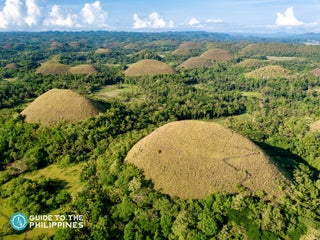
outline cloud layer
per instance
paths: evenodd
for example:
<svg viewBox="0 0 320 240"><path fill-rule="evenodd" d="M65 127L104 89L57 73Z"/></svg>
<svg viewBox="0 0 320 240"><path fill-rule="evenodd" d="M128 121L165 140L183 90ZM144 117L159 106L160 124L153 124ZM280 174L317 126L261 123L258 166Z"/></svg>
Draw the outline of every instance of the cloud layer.
<svg viewBox="0 0 320 240"><path fill-rule="evenodd" d="M172 20L168 21L166 21L162 18L160 16L157 12L153 12L146 17L147 18L141 18L136 12L133 16L134 23L133 24L133 28L136 29L151 28L155 29L160 28L164 28L168 27L170 28L174 26L174 22Z"/></svg>
<svg viewBox="0 0 320 240"><path fill-rule="evenodd" d="M52 30L70 29L74 30L79 29L79 30L87 28L94 29L108 29L111 27L106 23L107 13L101 6L100 0L93 3L88 3L84 4L80 12L76 13L66 10L61 5L53 5L49 10L37 3L37 0L6 0L2 9L0 9L0 30L48 30L48 29ZM43 13L47 11L47 14Z"/></svg>
<svg viewBox="0 0 320 240"><path fill-rule="evenodd" d="M156 11L143 15L137 14L133 8L125 10L128 14L119 18L119 13L113 15L109 18L107 11L103 8L101 0L82 0L90 3L75 3L68 8L64 5L52 4L48 4L49 0L2 0L0 3L0 31L36 31L59 30L75 31L84 30L115 30L107 23L112 22L119 25L119 29L151 31L160 30L200 30L226 32L227 31L246 31L255 32L276 31L292 31L299 32L320 31L320 21L319 19L314 22L306 22L302 21L295 16L293 7L289 7L283 12L277 12L275 22L269 26L264 22L254 21L250 20L249 24L242 21L238 20L237 16L223 16L227 21L217 18L211 18L211 15L188 16L186 12L182 17L177 14L172 16L175 22L162 16ZM120 9L114 9L116 13ZM276 14L273 11L269 14Z"/></svg>
<svg viewBox="0 0 320 240"><path fill-rule="evenodd" d="M287 9L284 14L278 12L277 14L276 25L282 27L291 27L302 26L304 23L298 20L297 19L294 14L293 9L293 7L291 7Z"/></svg>
<svg viewBox="0 0 320 240"><path fill-rule="evenodd" d="M189 26L197 28L210 29L214 29L219 25L223 24L225 22L221 19L213 19L211 18L204 21L201 21L195 17L193 17L189 20L188 24Z"/></svg>

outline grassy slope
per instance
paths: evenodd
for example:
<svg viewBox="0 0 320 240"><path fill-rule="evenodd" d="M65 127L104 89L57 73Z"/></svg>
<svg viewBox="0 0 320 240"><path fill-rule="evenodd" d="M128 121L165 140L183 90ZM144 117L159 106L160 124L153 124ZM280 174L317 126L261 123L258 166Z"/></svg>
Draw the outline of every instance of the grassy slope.
<svg viewBox="0 0 320 240"><path fill-rule="evenodd" d="M26 122L35 123L39 122L43 125L49 125L56 122L63 120L70 122L75 122L80 121L98 114L100 112L104 110L89 99L70 90L52 89L35 99L21 114L26 116Z"/></svg>
<svg viewBox="0 0 320 240"><path fill-rule="evenodd" d="M243 185L252 192L263 190L271 196L278 196L282 194L278 188L277 180L284 180L284 178L263 151L246 138L216 123L199 121L181 121L164 125L156 130L136 144L129 152L126 161L132 163L142 169L147 179L152 179L156 189L164 193L186 199L191 198L197 199L202 198L213 192L238 192L237 185Z"/></svg>
<svg viewBox="0 0 320 240"><path fill-rule="evenodd" d="M144 60L137 61L139 62L133 64L125 71L125 75L128 76L151 75L162 74L171 74L175 73L175 70L170 66L165 63L156 60L144 59Z"/></svg>
<svg viewBox="0 0 320 240"><path fill-rule="evenodd" d="M250 78L261 79L271 79L285 77L289 77L289 71L284 68L280 66L274 65L269 65L271 66L266 66L253 71L245 74L246 77Z"/></svg>
<svg viewBox="0 0 320 240"><path fill-rule="evenodd" d="M24 177L33 180L39 178L40 176L44 176L55 179L63 180L67 182L66 188L72 197L79 191L81 187L80 178L80 174L83 164L76 165L65 168L60 168L57 164L53 164L45 168L25 175ZM14 240L25 239L31 239L42 234L47 234L52 235L55 233L55 229L43 229L35 228L25 233L19 234L13 234L2 239ZM0 208L2 213L9 217L14 213L11 207L7 203L6 201L0 198ZM0 214L0 229L6 224L8 224L8 218L7 218ZM58 214L62 210L58 209L48 213L48 215Z"/></svg>

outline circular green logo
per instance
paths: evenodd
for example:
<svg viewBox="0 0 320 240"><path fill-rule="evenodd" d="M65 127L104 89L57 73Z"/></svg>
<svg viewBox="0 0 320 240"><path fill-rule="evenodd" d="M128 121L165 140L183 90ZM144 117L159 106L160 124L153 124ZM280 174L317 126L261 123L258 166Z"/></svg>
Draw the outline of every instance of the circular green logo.
<svg viewBox="0 0 320 240"><path fill-rule="evenodd" d="M28 219L26 215L22 213L18 212L18 213L13 214L10 219L10 224L12 228L18 231L22 231L23 230L27 227L28 223Z"/></svg>

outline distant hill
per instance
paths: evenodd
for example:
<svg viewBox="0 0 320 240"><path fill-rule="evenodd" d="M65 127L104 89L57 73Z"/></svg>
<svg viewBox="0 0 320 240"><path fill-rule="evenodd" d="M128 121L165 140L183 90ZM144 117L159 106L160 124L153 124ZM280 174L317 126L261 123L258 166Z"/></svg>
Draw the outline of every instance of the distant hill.
<svg viewBox="0 0 320 240"><path fill-rule="evenodd" d="M64 46L64 44L60 42L55 41L50 44L50 48L48 49L53 50L58 50L63 48Z"/></svg>
<svg viewBox="0 0 320 240"><path fill-rule="evenodd" d="M315 122L310 125L310 129L313 131L320 132L320 120L319 120Z"/></svg>
<svg viewBox="0 0 320 240"><path fill-rule="evenodd" d="M211 67L213 66L213 62L217 61L218 62L223 62L231 60L234 57L227 50L217 49L210 49L205 52L198 57L192 57L186 60L186 61L179 65L179 68L188 68L186 69L192 68Z"/></svg>
<svg viewBox="0 0 320 240"><path fill-rule="evenodd" d="M172 52L173 55L182 56L190 56L192 54L189 48L177 48L176 50Z"/></svg>
<svg viewBox="0 0 320 240"><path fill-rule="evenodd" d="M96 54L102 55L107 54L111 52L111 50L107 48L100 48L96 50L95 53Z"/></svg>
<svg viewBox="0 0 320 240"><path fill-rule="evenodd" d="M52 59L45 62L41 64L41 65L37 70L36 72L39 73L51 75L56 75L63 74L67 73L70 67L67 65L63 64L59 62L59 56L54 56Z"/></svg>
<svg viewBox="0 0 320 240"><path fill-rule="evenodd" d="M155 189L171 196L186 199L201 199L214 192L223 192L234 193L239 191L238 186L242 185L251 192L263 191L272 196L278 196L284 193L278 189L278 181L285 181L285 178L265 153L251 141L237 133L216 123L210 122L188 120L169 123L157 129L137 143L129 152L125 160L141 169L147 179L151 179L154 185Z"/></svg>
<svg viewBox="0 0 320 240"><path fill-rule="evenodd" d="M39 123L44 126L49 126L47 125L53 124L59 121L64 120L71 123L80 121L85 119L96 115L100 112L104 111L103 107L87 98L77 93L70 90L53 89L37 97L30 105L20 113L25 116L25 121L29 123Z"/></svg>
<svg viewBox="0 0 320 240"><path fill-rule="evenodd" d="M297 44L272 43L256 43L254 44L250 44L243 48L240 52L240 56L250 57L255 56L270 56L291 57L320 57L320 48L317 46L312 46Z"/></svg>
<svg viewBox="0 0 320 240"><path fill-rule="evenodd" d="M198 42L194 41L187 41L182 43L181 43L179 47L181 50L181 48L194 49L198 49L203 47L203 44L202 43L197 41Z"/></svg>
<svg viewBox="0 0 320 240"><path fill-rule="evenodd" d="M15 69L13 70L20 68L20 66L18 64L14 63L10 63L6 65L5 68L10 69Z"/></svg>
<svg viewBox="0 0 320 240"><path fill-rule="evenodd" d="M246 77L250 78L269 79L275 78L288 77L289 75L289 74L288 70L280 66L276 65L269 65L271 66L266 66L245 74Z"/></svg>
<svg viewBox="0 0 320 240"><path fill-rule="evenodd" d="M214 61L219 61L223 62L231 60L233 57L233 56L229 51L221 49L210 49L203 53L200 57L206 59Z"/></svg>
<svg viewBox="0 0 320 240"><path fill-rule="evenodd" d="M80 64L82 65L78 65L74 67L71 67L68 71L69 73L76 74L84 74L88 75L93 74L98 72L96 68L93 66L89 64Z"/></svg>
<svg viewBox="0 0 320 240"><path fill-rule="evenodd" d="M133 64L125 71L125 75L128 76L150 75L163 74L171 74L175 73L175 70L170 66L165 63L155 60L145 59L137 62Z"/></svg>
<svg viewBox="0 0 320 240"><path fill-rule="evenodd" d="M82 64L72 67L68 65L60 63L59 58L60 60L60 55L55 55L57 56L54 56L49 60L41 64L41 65L37 70L36 72L38 73L50 75L56 75L69 73L74 74L93 74L98 72L96 68L93 66L89 64Z"/></svg>
<svg viewBox="0 0 320 240"><path fill-rule="evenodd" d="M234 66L238 67L243 68L246 70L255 70L259 68L264 67L267 63L268 65L267 61L263 60L255 59L247 59L243 61L242 61Z"/></svg>
<svg viewBox="0 0 320 240"><path fill-rule="evenodd" d="M193 68L210 67L214 66L213 65L213 64L210 60L200 57L191 57L177 67L182 68L187 68L185 69Z"/></svg>
<svg viewBox="0 0 320 240"><path fill-rule="evenodd" d="M312 74L316 76L320 76L320 68L317 68L313 70L312 69L311 74Z"/></svg>

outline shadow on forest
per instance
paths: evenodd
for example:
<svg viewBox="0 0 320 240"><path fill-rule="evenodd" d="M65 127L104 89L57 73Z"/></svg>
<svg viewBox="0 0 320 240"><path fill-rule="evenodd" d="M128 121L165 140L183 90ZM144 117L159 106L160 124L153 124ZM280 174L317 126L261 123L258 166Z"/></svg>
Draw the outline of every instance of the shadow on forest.
<svg viewBox="0 0 320 240"><path fill-rule="evenodd" d="M319 170L311 166L309 163L299 156L290 152L288 150L277 147L272 146L262 142L255 142L258 146L266 152L276 164L281 172L290 179L293 180L294 172L295 170L298 166L300 164L306 165L313 173L312 180L314 180L318 175L319 177L320 172Z"/></svg>

